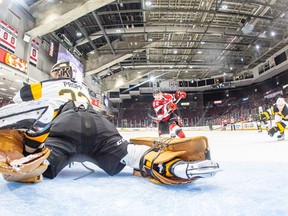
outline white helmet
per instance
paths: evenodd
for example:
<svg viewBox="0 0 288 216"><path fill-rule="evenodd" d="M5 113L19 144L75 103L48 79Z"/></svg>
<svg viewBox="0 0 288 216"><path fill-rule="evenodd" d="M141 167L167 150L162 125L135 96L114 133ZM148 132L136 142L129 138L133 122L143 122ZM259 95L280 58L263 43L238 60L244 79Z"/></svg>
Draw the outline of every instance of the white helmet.
<svg viewBox="0 0 288 216"><path fill-rule="evenodd" d="M59 62L55 64L52 68L50 72L51 77L54 78L74 78L74 73L75 75L76 70L75 66L71 63L67 61L63 62Z"/></svg>
<svg viewBox="0 0 288 216"><path fill-rule="evenodd" d="M286 104L284 98L278 98L276 102L276 106L278 107L279 105L281 107L285 105Z"/></svg>
<svg viewBox="0 0 288 216"><path fill-rule="evenodd" d="M263 110L262 106L259 106L258 110L260 111L258 112L263 112Z"/></svg>

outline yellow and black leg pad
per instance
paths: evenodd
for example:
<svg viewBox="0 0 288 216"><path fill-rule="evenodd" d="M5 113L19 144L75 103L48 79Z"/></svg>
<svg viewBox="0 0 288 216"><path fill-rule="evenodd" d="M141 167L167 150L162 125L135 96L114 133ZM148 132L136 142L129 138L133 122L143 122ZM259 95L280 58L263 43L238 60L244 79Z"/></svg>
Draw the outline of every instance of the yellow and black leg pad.
<svg viewBox="0 0 288 216"><path fill-rule="evenodd" d="M184 138L170 138L148 137L138 137L132 138L130 139L130 143L149 146L152 148L154 148L158 149L163 148L164 151L170 151L174 152L181 151L185 151L185 152L181 157L181 159L186 161L189 160L200 160L211 159L210 156L210 152L207 137L203 136L196 136L198 137Z"/></svg>
<svg viewBox="0 0 288 216"><path fill-rule="evenodd" d="M143 156L140 162L140 171L135 170L134 174L139 176L141 175L148 178L151 182L160 184L177 185L183 184L190 183L198 179L198 177L194 177L180 178L174 175L171 171L171 167L179 161L183 161L188 163L195 161L195 162L200 161L210 160L210 154L207 137L202 136L190 138L164 138L142 137L134 138L130 139L130 142L137 145L146 145L151 147Z"/></svg>
<svg viewBox="0 0 288 216"><path fill-rule="evenodd" d="M180 160L178 156L182 155L185 152L173 152L167 151L163 152L158 155L158 152L153 151L148 153L144 156L144 163L142 167L142 172L151 182L159 184L178 185L192 182L196 180L198 178L188 179L182 179L175 176L169 171L169 167L173 164ZM160 165L163 170L159 169L159 165Z"/></svg>

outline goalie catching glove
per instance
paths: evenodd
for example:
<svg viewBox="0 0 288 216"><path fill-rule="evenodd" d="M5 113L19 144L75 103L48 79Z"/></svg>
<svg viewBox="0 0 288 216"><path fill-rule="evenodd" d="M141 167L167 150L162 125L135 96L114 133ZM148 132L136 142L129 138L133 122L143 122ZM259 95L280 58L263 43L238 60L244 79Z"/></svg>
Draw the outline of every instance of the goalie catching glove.
<svg viewBox="0 0 288 216"><path fill-rule="evenodd" d="M210 160L210 152L207 138L203 136L191 138L157 138L147 137L131 138L130 142L137 145L146 145L151 147L143 156L140 162L139 170L135 170L133 174L140 176L147 177L151 182L160 184L177 185L189 183L201 178L214 176L219 170L220 172L219 165L215 162Z"/></svg>
<svg viewBox="0 0 288 216"><path fill-rule="evenodd" d="M47 169L47 165L43 164L44 160L49 156L50 150L44 147L40 152L29 155L25 157L22 153L23 149L23 136L20 131L14 130L0 130L0 173L2 173L4 179L8 181L12 181L28 183L33 183L41 181L43 180L42 173Z"/></svg>

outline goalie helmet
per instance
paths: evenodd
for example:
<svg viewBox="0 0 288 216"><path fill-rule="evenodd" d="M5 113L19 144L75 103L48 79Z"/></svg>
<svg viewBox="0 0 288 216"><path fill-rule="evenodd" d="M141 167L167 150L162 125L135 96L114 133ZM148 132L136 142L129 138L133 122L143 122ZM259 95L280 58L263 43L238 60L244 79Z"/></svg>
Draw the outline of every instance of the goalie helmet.
<svg viewBox="0 0 288 216"><path fill-rule="evenodd" d="M52 68L50 72L50 74L53 79L60 78L74 78L74 74L76 73L76 68L72 63L67 61L68 62L59 62L55 64Z"/></svg>

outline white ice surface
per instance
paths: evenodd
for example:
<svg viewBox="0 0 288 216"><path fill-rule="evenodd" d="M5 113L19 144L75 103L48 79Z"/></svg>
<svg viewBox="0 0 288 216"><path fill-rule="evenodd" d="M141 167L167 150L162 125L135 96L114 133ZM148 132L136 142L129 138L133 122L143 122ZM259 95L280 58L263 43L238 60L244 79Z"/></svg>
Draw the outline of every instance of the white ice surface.
<svg viewBox="0 0 288 216"><path fill-rule="evenodd" d="M223 171L211 178L201 179L189 185L173 186L156 185L143 178L132 176L132 170L128 166L118 175L111 177L93 165L88 163L88 166L95 169L95 173L79 179L73 180L90 172L80 164L76 163L70 168L66 168L53 180L45 179L40 183L30 185L10 182L0 179L0 215L7 216L32 216L36 215L43 216L77 215L86 216L115 216L184 216L188 215L195 216L282 216L288 215L288 139L278 142L275 137L271 138L265 133L259 134L255 131L197 131L185 133L190 137L200 135L208 136L212 159L218 162ZM155 132L121 132L125 138L144 136L156 136Z"/></svg>

